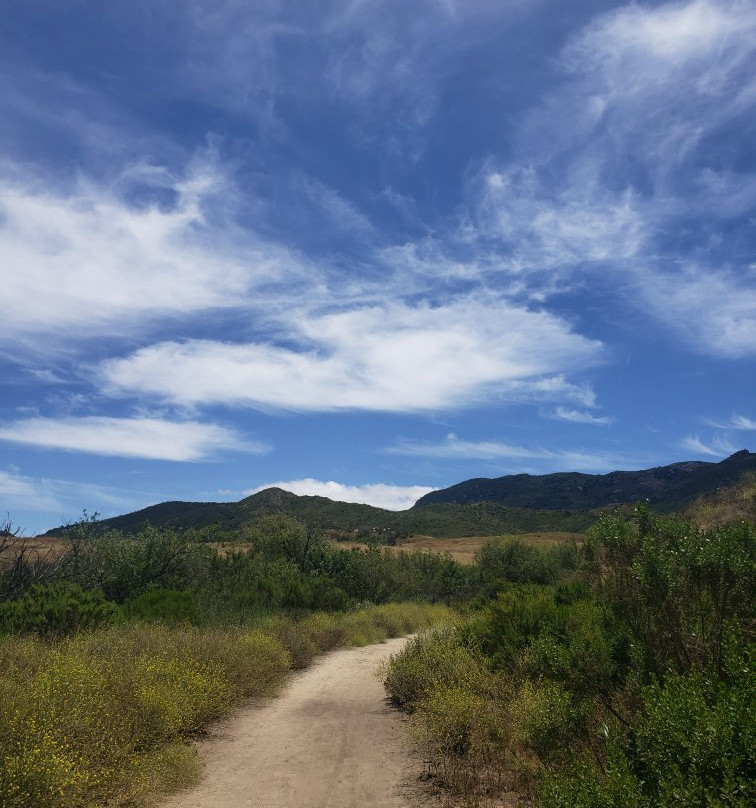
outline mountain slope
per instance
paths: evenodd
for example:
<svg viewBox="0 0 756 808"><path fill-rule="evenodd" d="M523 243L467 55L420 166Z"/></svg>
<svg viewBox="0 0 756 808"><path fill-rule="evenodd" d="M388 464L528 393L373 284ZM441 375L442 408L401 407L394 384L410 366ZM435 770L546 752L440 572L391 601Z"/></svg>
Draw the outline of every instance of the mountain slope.
<svg viewBox="0 0 756 808"><path fill-rule="evenodd" d="M745 473L756 470L756 454L743 450L718 463L691 461L637 471L616 471L602 476L572 472L535 476L526 474L512 475L492 479L484 478L472 479L441 490L432 492L419 499L413 508L418 509L442 503L468 504L475 502L494 502L511 507L531 509L561 509L580 510L605 507L609 505L647 500L659 511L666 512L677 509L703 494L715 491L721 487L735 484Z"/></svg>

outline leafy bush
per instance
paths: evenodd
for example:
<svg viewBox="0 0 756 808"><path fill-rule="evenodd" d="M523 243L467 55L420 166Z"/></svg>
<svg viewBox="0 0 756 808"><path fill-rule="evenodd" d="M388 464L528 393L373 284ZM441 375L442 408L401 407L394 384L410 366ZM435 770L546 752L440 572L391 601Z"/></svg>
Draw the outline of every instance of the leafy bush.
<svg viewBox="0 0 756 808"><path fill-rule="evenodd" d="M583 718L570 693L558 682L546 680L535 681L525 680L521 685L509 705L509 713L511 717L513 740L517 747L527 753L534 753L543 761L571 757L574 753L574 741L581 733Z"/></svg>
<svg viewBox="0 0 756 808"><path fill-rule="evenodd" d="M146 528L135 537L127 537L113 531L100 535L94 528L83 525L71 542L73 557L66 573L76 582L87 588L100 588L110 600L120 603L155 588L184 589L190 584L195 586L208 576L215 552L206 545L190 541L188 537L170 529Z"/></svg>
<svg viewBox="0 0 756 808"><path fill-rule="evenodd" d="M127 601L123 606L123 614L130 619L149 621L160 621L171 625L188 624L197 625L201 620L194 593L186 590L178 590L157 588L149 591Z"/></svg>
<svg viewBox="0 0 756 808"><path fill-rule="evenodd" d="M474 653L460 645L458 632L454 627L444 626L421 634L414 638L397 654L392 656L385 670L384 684L392 700L409 711L414 711L424 698L440 687L452 688L457 687L475 691L483 688L487 678L486 672Z"/></svg>
<svg viewBox="0 0 756 808"><path fill-rule="evenodd" d="M552 773L544 779L543 808L601 808L605 806L649 808L697 808L701 806L744 808L756 802L756 781L752 754L756 744L756 710L754 703L755 684L752 663L742 660L732 671L732 680L727 683L697 671L684 675L671 675L663 682L656 681L645 689L638 724L626 742L609 737L603 767L586 758L577 766Z"/></svg>
<svg viewBox="0 0 756 808"><path fill-rule="evenodd" d="M663 519L653 516L646 506L639 506L635 523L618 516L606 516L590 531L586 545L586 555L595 576L598 593L632 636L644 673L663 676L670 664L680 674L712 664L721 666L722 645L728 622L735 621L746 627L751 619L751 599L756 567L756 528L746 522L702 531L691 521L679 518Z"/></svg>
<svg viewBox="0 0 756 808"><path fill-rule="evenodd" d="M37 634L41 636L56 637L114 622L120 614L116 605L106 600L100 590L83 590L80 586L63 581L53 583L33 586L21 599L0 604L0 632Z"/></svg>
<svg viewBox="0 0 756 808"><path fill-rule="evenodd" d="M489 545L479 556L484 589L497 597L477 604L477 610L458 631L420 638L395 659L386 672L386 687L395 700L414 710L413 720L434 768L451 787L473 799L496 787L496 777L481 777L479 772L511 772L541 808L741 808L756 803L755 730L752 597L756 555L755 526L743 522L702 530L687 519L659 519L642 505L633 518L607 514L591 531L584 551L585 567L577 574L552 576L544 559L508 541ZM468 712L487 717L470 721ZM557 581L548 587L531 581ZM569 558L555 568L567 570Z"/></svg>
<svg viewBox="0 0 756 808"><path fill-rule="evenodd" d="M728 666L728 682L697 671L684 676L671 675L663 683L656 681L646 689L640 723L634 737L634 746L628 753L633 760L637 755L637 767L643 778L643 789L650 797L653 804L686 808L708 804L745 807L756 803L756 771L752 754L756 746L756 675L753 668L753 653L751 648L750 659L732 659Z"/></svg>
<svg viewBox="0 0 756 808"><path fill-rule="evenodd" d="M497 538L485 543L476 553L475 558L476 564L479 568L483 589L489 596L493 596L505 583L526 583L549 584L564 578L566 574L577 568L579 561L577 546L572 542L545 549L527 545L517 539Z"/></svg>

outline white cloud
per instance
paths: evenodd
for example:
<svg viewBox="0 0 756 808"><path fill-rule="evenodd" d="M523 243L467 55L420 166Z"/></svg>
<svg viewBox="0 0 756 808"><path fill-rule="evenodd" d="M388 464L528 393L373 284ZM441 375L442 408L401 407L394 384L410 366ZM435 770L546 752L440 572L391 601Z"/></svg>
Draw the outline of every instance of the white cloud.
<svg viewBox="0 0 756 808"><path fill-rule="evenodd" d="M144 348L125 358L106 361L101 367L102 380L111 393L147 394L184 404L231 403L264 409L279 408L300 411L359 410L388 411L417 411L469 406L474 403L528 392L533 396L549 389L586 398L586 389L568 385L563 378L542 378L565 368L575 369L598 361L602 346L574 333L565 322L545 312L528 310L499 300L464 299L441 306L389 304L315 316L292 311L289 321L289 340L300 337L297 349L266 344L231 344L205 340L163 343Z"/></svg>
<svg viewBox="0 0 756 808"><path fill-rule="evenodd" d="M384 509L397 511L411 508L419 498L437 489L425 486L403 486L379 483L354 486L331 481L323 481L311 478L269 483L253 489L246 494L253 494L271 487L276 487L301 496L323 496L335 501L365 504Z"/></svg>
<svg viewBox="0 0 756 808"><path fill-rule="evenodd" d="M602 187L596 175L598 168L592 160L573 165L565 189L549 190L532 165L500 170L487 170L480 176L478 216L487 233L505 241L510 246L510 258L501 262L511 272L525 272L538 275L545 271L570 271L587 264L614 264L636 257L648 237L647 226L635 195L630 188L617 195Z"/></svg>
<svg viewBox="0 0 756 808"><path fill-rule="evenodd" d="M562 406L559 406L547 416L555 419L575 423L579 423L599 425L608 425L613 423L613 418L606 416L597 416L587 411L573 409Z"/></svg>
<svg viewBox="0 0 756 808"><path fill-rule="evenodd" d="M268 450L267 446L246 441L232 430L220 426L192 421L176 422L152 418L117 418L97 416L74 418L30 418L0 425L0 440L31 446L121 457L188 462L209 458L221 451L240 451L260 454Z"/></svg>
<svg viewBox="0 0 756 808"><path fill-rule="evenodd" d="M400 441L384 450L388 454L445 459L454 459L513 462L519 468L524 461L528 469L544 468L548 471L570 470L589 471L610 471L619 467L616 459L600 453L588 452L581 450L553 450L541 447L525 447L494 440L488 441L470 441L461 439L454 434L449 434L443 443L433 443L413 441ZM629 458L625 457L624 463L632 462Z"/></svg>
<svg viewBox="0 0 756 808"><path fill-rule="evenodd" d="M679 66L694 60L720 56L730 37L740 38L754 27L754 15L751 3L734 1L691 0L693 2L673 2L654 7L627 5L599 17L567 50L567 60L578 69L585 70L588 66L599 67L604 71L621 69L628 59L632 59L650 75L662 65Z"/></svg>
<svg viewBox="0 0 756 808"><path fill-rule="evenodd" d="M522 123L513 160L501 166L489 160L471 185L476 216L467 235L484 243L493 238L500 244L502 273L525 281L548 297L566 287L603 284L679 333L697 352L733 358L752 355L756 348L756 277L744 258L726 247L721 228L748 228L745 219L756 203L756 178L745 150L727 139L729 126L740 129L753 118L756 88L752 67L756 45L756 4L692 0L652 6L631 4L600 15L570 39L561 56L565 75L558 93L541 100ZM732 149L712 151L721 135Z"/></svg>
<svg viewBox="0 0 756 808"><path fill-rule="evenodd" d="M680 447L696 454L722 458L730 455L738 450L725 436L714 436L709 443L704 443L698 435L691 434L679 442Z"/></svg>
<svg viewBox="0 0 756 808"><path fill-rule="evenodd" d="M151 319L186 316L215 308L239 308L264 286L269 297L275 298L277 284L299 278L294 290L306 287L304 268L284 249L260 241L253 233L239 234L225 218L225 208L235 193L221 171L209 160L196 160L182 176L173 176L163 168L141 165L127 167L110 188L80 180L72 190L54 190L50 184L24 176L0 179L0 278L3 288L4 314L0 324L0 338L16 340L30 334L56 332L68 340L100 334L136 333ZM146 195L152 202L126 201L134 193Z"/></svg>

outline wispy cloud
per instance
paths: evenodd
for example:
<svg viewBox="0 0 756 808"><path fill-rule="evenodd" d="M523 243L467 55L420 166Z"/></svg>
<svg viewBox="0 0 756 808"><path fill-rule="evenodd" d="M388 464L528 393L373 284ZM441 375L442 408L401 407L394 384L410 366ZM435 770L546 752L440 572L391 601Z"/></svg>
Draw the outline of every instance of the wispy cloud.
<svg viewBox="0 0 756 808"><path fill-rule="evenodd" d="M84 509L91 513L99 512L105 517L146 506L154 501L154 494L70 479L64 480L53 478L24 475L16 467L4 471L0 470L0 499L13 509L7 514L13 525L21 530L21 535L42 531L61 524L66 524L81 516ZM33 524L26 524L19 511L35 514Z"/></svg>
<svg viewBox="0 0 756 808"><path fill-rule="evenodd" d="M641 294L655 315L673 327L702 353L730 358L748 357L756 354L756 268L737 272L693 266L689 266L676 276L664 276L650 270L638 273L638 280L643 281Z"/></svg>
<svg viewBox="0 0 756 808"><path fill-rule="evenodd" d="M62 509L61 501L55 492L51 491L49 485L41 485L39 481L32 478L23 476L14 471L0 471L0 495L7 502L12 502L15 508L32 508L44 512L52 512ZM1 514L0 519L5 518L5 514ZM14 514L10 514L11 521Z"/></svg>
<svg viewBox="0 0 756 808"><path fill-rule="evenodd" d="M708 442L704 442L698 435L690 434L680 441L679 446L684 449L699 455L704 455L713 457L722 458L730 455L739 450L724 436L714 436Z"/></svg>
<svg viewBox="0 0 756 808"><path fill-rule="evenodd" d="M610 425L614 419L608 416L598 416L585 410L578 410L562 406L558 406L552 411L547 413L547 417L567 422L597 425Z"/></svg>
<svg viewBox="0 0 756 808"><path fill-rule="evenodd" d="M271 487L277 487L301 496L305 495L326 497L335 501L366 504L383 509L396 511L408 509L421 497L437 489L426 486L405 486L381 483L358 485L347 485L333 481L324 481L311 478L270 483L259 486L246 493L253 494Z"/></svg>
<svg viewBox="0 0 756 808"><path fill-rule="evenodd" d="M222 170L211 160L198 158L181 176L172 175L166 168L138 164L125 168L111 187L79 179L71 189L56 189L41 179L16 176L0 181L0 262L6 311L0 324L0 337L14 341L30 334L56 332L68 341L99 335L133 334L151 321L190 316L200 311L237 308L264 290L275 301L277 284L289 284L298 277L296 288L303 289L307 272L290 252L273 244L264 243L252 233L240 234L225 216L224 207L234 192Z"/></svg>
<svg viewBox="0 0 756 808"><path fill-rule="evenodd" d="M601 345L572 332L567 323L547 313L510 305L505 301L468 298L438 306L391 304L318 315L290 312L288 339L300 338L298 350L269 344L231 344L209 341L167 342L141 349L127 358L106 361L101 368L103 382L112 393L146 394L182 404L235 403L252 407L312 411L341 410L414 411L465 407L478 402L545 392L586 397L585 389L572 387L561 378L542 378L564 369L585 367L599 360Z"/></svg>
<svg viewBox="0 0 756 808"><path fill-rule="evenodd" d="M619 460L601 453L579 450L556 450L539 447L524 447L496 440L482 441L471 441L460 438L452 433L441 443L434 443L415 441L399 441L383 450L389 454L445 459L453 459L514 462L519 471L523 463L530 469L540 468L549 471L570 470L593 471L608 471L617 469ZM622 462L626 463L631 462L626 456Z"/></svg>
<svg viewBox="0 0 756 808"><path fill-rule="evenodd" d="M756 421L744 415L733 413L729 419L723 421L715 420L707 420L708 424L714 427L725 430L742 431L756 431Z"/></svg>
<svg viewBox="0 0 756 808"><path fill-rule="evenodd" d="M77 418L30 418L0 425L0 440L30 446L119 457L188 462L212 458L217 453L223 451L237 451L261 454L269 450L266 445L245 440L235 431L220 426L192 421L176 422L153 418L119 418L99 416L89 416Z"/></svg>
<svg viewBox="0 0 756 808"><path fill-rule="evenodd" d="M753 118L756 85L751 68L756 40L756 7L750 3L692 0L651 6L632 4L601 14L568 41L560 57L563 73L558 95L543 97L521 124L515 154L509 161L488 160L471 184L471 223L467 238L499 242L501 273L523 280L546 296L587 283L606 286L607 306L621 289L624 302L633 303L679 334L698 353L734 358L752 356L756 348L756 279L746 232L756 197L756 177L742 143L726 154L716 145L731 127L742 128ZM742 233L740 243L720 237L723 226Z"/></svg>

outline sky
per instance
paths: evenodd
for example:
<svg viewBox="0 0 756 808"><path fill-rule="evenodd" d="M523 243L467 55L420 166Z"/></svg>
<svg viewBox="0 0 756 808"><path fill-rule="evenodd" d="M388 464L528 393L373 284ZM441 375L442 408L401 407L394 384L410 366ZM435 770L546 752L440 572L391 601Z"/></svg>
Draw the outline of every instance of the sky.
<svg viewBox="0 0 756 808"><path fill-rule="evenodd" d="M294 3L281 0L0 1L0 513L28 535L97 512L105 518L166 500L233 501L269 486L401 510L428 491L473 477L645 468L683 460L717 461L754 443L756 428L756 3L743 0L620 3L607 0L326 0Z"/></svg>

